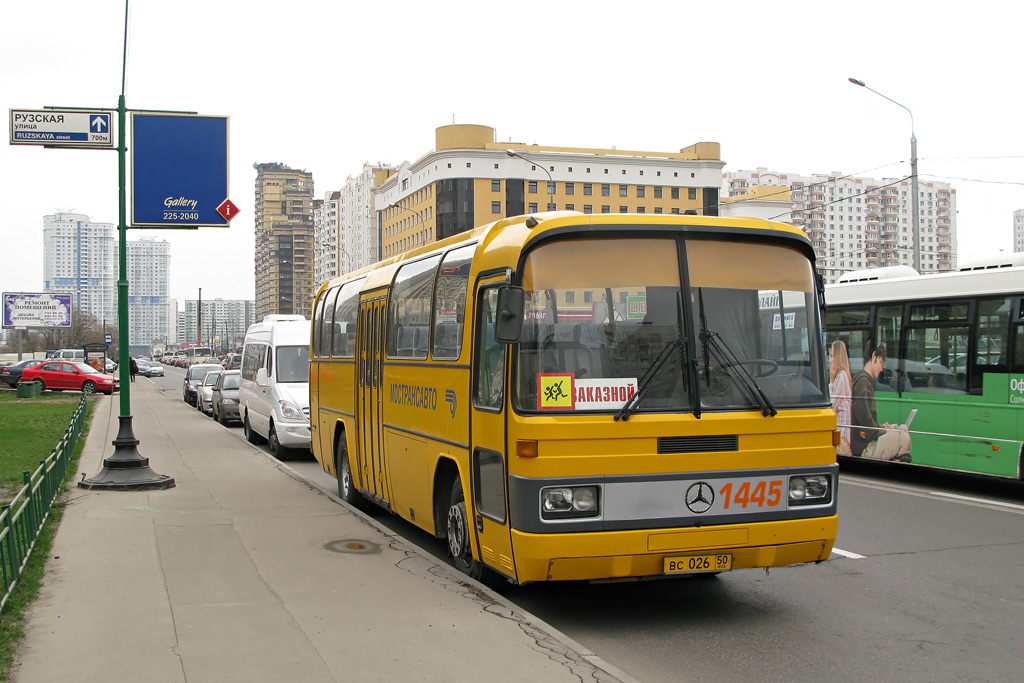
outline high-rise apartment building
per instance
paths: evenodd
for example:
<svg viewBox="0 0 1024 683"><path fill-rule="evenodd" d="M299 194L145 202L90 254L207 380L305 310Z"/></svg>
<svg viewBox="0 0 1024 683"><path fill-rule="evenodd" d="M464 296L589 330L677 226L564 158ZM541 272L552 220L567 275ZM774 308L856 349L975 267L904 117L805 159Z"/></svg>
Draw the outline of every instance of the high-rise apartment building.
<svg viewBox="0 0 1024 683"><path fill-rule="evenodd" d="M1017 209L1013 215L1013 240L1014 252L1024 252L1024 209Z"/></svg>
<svg viewBox="0 0 1024 683"><path fill-rule="evenodd" d="M43 216L43 290L47 293L72 294L74 310L92 315L98 321L117 321L117 228L114 224L93 222L88 215L66 212Z"/></svg>
<svg viewBox="0 0 1024 683"><path fill-rule="evenodd" d="M549 210L573 210L585 213L650 213L681 214L688 211L717 216L723 163L719 143L701 142L676 152L648 152L605 149L549 147L516 143L495 143L494 128L475 125L454 125L437 128L435 149L413 162L406 162L393 171L376 173L377 185L373 190L382 258L510 216Z"/></svg>
<svg viewBox="0 0 1024 683"><path fill-rule="evenodd" d="M323 200L315 200L314 205L315 247L316 258L315 262L316 282L318 286L336 276L371 264L380 260L377 216L374 204L374 188L397 170L394 166L364 164L362 172L355 176L349 176L344 187L340 190L326 193Z"/></svg>
<svg viewBox="0 0 1024 683"><path fill-rule="evenodd" d="M737 206L753 186L772 186L790 190L793 206L791 213L774 217L803 229L812 243L827 281L832 283L845 272L867 268L913 264L913 235L911 223L911 181L907 179L876 179L846 176L837 172L807 176L759 169L755 171L737 171L724 174L724 194L737 199ZM922 272L944 272L956 269L956 190L944 182L919 181L919 228ZM768 196L762 189L760 197Z"/></svg>
<svg viewBox="0 0 1024 683"><path fill-rule="evenodd" d="M202 336L199 335L198 300L185 300L184 311L178 311L179 323L178 344L202 344L227 352L241 348L247 328L256 322L254 300L229 300L218 298L208 300L204 298L202 302Z"/></svg>
<svg viewBox="0 0 1024 683"><path fill-rule="evenodd" d="M255 186L255 291L256 319L261 320L268 314L301 314L311 318L312 298L315 294L312 207L314 187L312 174L290 168L280 163L258 163L253 166L258 171Z"/></svg>
<svg viewBox="0 0 1024 683"><path fill-rule="evenodd" d="M128 283L129 339L131 344L153 344L162 349L174 341L174 311L170 297L170 243L165 240L150 237L127 242L126 262Z"/></svg>
<svg viewBox="0 0 1024 683"><path fill-rule="evenodd" d="M339 235L340 231L339 210L341 202L340 191L328 191L322 199L314 199L312 203L312 211L314 231L313 247L314 251L314 282L318 286L345 271L339 263L342 250L339 249Z"/></svg>

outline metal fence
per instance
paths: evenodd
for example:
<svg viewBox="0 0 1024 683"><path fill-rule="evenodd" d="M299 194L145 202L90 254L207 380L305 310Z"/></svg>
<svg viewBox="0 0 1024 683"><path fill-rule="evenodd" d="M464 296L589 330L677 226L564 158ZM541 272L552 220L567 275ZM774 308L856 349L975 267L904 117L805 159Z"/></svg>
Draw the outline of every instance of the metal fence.
<svg viewBox="0 0 1024 683"><path fill-rule="evenodd" d="M5 607L19 577L24 568L54 501L61 491L72 455L85 423L88 407L87 396L83 394L79 405L72 417L70 426L58 444L34 472L24 472L24 485L9 504L4 504L0 513L0 575L3 581L3 595L0 601L0 612Z"/></svg>

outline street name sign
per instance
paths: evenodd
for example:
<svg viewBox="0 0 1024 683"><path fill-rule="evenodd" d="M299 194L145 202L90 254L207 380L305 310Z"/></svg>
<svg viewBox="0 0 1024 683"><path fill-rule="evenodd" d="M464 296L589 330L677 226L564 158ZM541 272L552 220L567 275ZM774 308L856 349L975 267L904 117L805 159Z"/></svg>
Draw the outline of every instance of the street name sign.
<svg viewBox="0 0 1024 683"><path fill-rule="evenodd" d="M108 110L28 110L10 109L10 144L54 146L52 147L114 148L114 141L111 125L113 118L113 112Z"/></svg>
<svg viewBox="0 0 1024 683"><path fill-rule="evenodd" d="M3 318L2 327L7 328L41 327L60 328L70 328L72 323L72 294L29 293L21 292L3 292Z"/></svg>
<svg viewBox="0 0 1024 683"><path fill-rule="evenodd" d="M219 210L228 198L228 117L168 114L132 113L131 176L131 227L171 228L228 227L230 219Z"/></svg>

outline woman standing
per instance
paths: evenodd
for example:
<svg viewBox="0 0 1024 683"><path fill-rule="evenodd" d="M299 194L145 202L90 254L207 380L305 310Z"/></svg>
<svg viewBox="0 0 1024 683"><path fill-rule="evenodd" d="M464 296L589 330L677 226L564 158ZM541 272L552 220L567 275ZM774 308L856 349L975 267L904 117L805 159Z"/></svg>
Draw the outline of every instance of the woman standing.
<svg viewBox="0 0 1024 683"><path fill-rule="evenodd" d="M837 340L832 344L830 352L830 379L829 390L833 406L836 412L841 438L840 444L837 449L838 455L852 456L850 437L851 433L850 426L852 418L852 385L849 360L845 342Z"/></svg>

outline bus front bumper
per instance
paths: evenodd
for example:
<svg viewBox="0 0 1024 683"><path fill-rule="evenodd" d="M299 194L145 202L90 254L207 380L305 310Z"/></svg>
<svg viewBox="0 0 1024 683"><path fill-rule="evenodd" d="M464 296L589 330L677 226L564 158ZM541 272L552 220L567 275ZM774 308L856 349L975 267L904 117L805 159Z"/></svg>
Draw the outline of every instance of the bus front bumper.
<svg viewBox="0 0 1024 683"><path fill-rule="evenodd" d="M837 530L837 516L806 519L690 528L556 534L535 534L512 530L512 540L519 583L543 581L639 579L666 576L665 559L696 555L731 554L731 569L774 567L827 560L831 553Z"/></svg>

